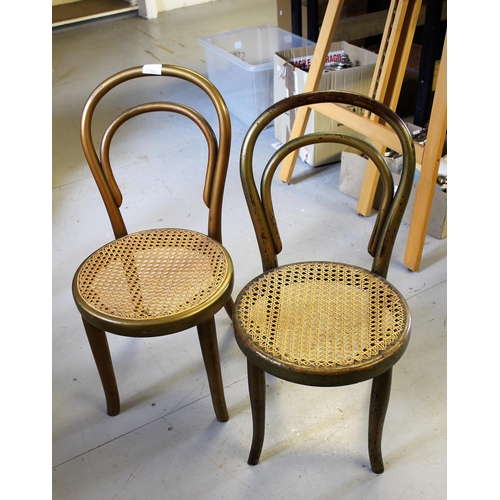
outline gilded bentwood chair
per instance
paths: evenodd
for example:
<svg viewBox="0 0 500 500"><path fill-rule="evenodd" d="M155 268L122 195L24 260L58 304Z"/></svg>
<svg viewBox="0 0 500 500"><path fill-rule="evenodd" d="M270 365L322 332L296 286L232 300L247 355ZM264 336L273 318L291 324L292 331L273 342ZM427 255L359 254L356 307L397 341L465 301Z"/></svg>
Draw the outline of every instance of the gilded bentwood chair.
<svg viewBox="0 0 500 500"><path fill-rule="evenodd" d="M266 373L291 382L312 386L342 386L372 379L368 432L368 450L372 470L380 474L384 469L381 448L382 431L389 400L393 366L402 356L410 339L411 316L405 299L386 279L395 240L410 193L415 167L415 156L412 138L404 122L392 111L377 101L352 93L336 91L318 91L293 96L276 103L258 117L247 133L241 149L241 179L261 255L263 273L252 280L242 289L234 303L233 326L237 343L247 358L248 380L253 422L253 436L248 461L250 465L258 464L263 446L265 423ZM321 142L334 142L356 148L373 160L380 173L383 186L383 197L368 245L368 251L372 258L371 270L339 262L300 262L279 266L277 257L283 246L278 229L271 193L272 180L279 164L289 153L300 147ZM259 134L279 115L304 105L310 106L319 103L331 103L353 107L359 111L365 110L377 116L396 133L400 143L404 166L399 184L395 192L393 178L383 157L378 150L360 138L328 132L319 132L298 137L286 143L272 155L263 171L258 189L253 164L253 156Z"/></svg>
<svg viewBox="0 0 500 500"><path fill-rule="evenodd" d="M229 114L223 98L210 81L193 71L178 66L166 65L148 65L127 69L108 78L95 89L85 104L81 120L81 139L85 156L104 202L116 238L86 258L74 276L72 289L77 308L81 314L84 326L103 386L109 415L117 415L120 410L120 400L109 348L106 332L129 337L154 337L176 333L196 326L216 417L220 421L228 421L228 414L224 395L214 315L224 307L231 318L232 312L233 265L230 256L222 245L221 226L222 201L230 151L231 129ZM181 228L148 229L128 234L120 209L123 197L110 165L110 144L118 129L132 118L152 112L163 112L165 117L186 117L197 125L199 137L192 137L192 146L207 150L207 164L200 167L205 177L203 192L198 194L208 208L208 234ZM215 108L218 124L218 137L205 117L192 108L183 104L165 101L141 103L122 112L107 127L97 149L92 136L92 122L96 107L103 97L117 86L138 78L163 78L167 82L166 77L194 85L206 93ZM169 216L183 209L177 204L173 207L164 206ZM178 175L174 164L169 175ZM168 129L164 138L168 141Z"/></svg>

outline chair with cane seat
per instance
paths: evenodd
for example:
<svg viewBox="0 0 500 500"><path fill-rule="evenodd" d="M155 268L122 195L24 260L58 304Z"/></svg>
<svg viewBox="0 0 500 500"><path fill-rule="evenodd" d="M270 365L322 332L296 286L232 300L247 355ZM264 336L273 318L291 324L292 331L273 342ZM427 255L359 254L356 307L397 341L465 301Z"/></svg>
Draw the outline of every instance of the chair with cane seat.
<svg viewBox="0 0 500 500"><path fill-rule="evenodd" d="M400 292L386 280L390 260L397 233L409 198L415 169L415 156L412 138L404 122L391 110L377 101L354 93L334 91L318 91L295 95L276 103L258 117L247 133L241 149L241 181L261 255L263 273L252 280L241 290L234 304L233 324L236 341L247 359L248 380L253 422L253 436L248 462L252 466L259 462L264 440L266 387L266 373L290 382L313 386L343 386L373 379L369 412L368 447L372 470L380 474L384 469L381 448L382 429L389 400L393 365L402 357L410 339L411 316L406 302ZM276 219L271 192L272 180L278 166L289 153L308 144L333 142L356 148L373 160L380 172L383 186L383 196L368 246L368 252L373 258L370 270L345 263L322 261L300 262L279 266L277 257L283 246ZM403 168L399 184L395 192L393 178L383 157L377 149L359 137L320 131L295 138L286 143L271 156L259 180L254 171L254 153L259 135L277 116L304 105L311 106L320 103L331 103L370 112L393 130L399 140L403 157Z"/></svg>
<svg viewBox="0 0 500 500"><path fill-rule="evenodd" d="M108 78L95 89L86 102L81 119L81 139L85 156L101 194L113 228L115 239L93 253L79 267L74 277L72 289L77 308L80 312L104 390L108 415L117 415L120 410L120 400L109 348L106 332L128 337L156 337L183 331L196 326L216 417L220 421L228 421L228 414L224 395L214 315L224 307L231 318L232 312L233 265L230 256L222 245L221 220L223 193L228 165L231 137L230 119L225 103L217 89L204 77L189 69L170 65L152 65L127 69ZM120 209L123 197L110 165L110 146L117 130L131 119L143 114L163 112L167 123L180 115L195 123L198 137L192 137L192 146L207 151L207 163L200 165L205 177L203 194L198 195L208 209L208 228L206 234L176 227L143 230L129 235ZM117 86L138 78L160 78L171 81L181 81L205 92L215 109L218 125L217 135L206 118L189 106L164 100L138 104L124 111L113 120L103 133L99 149L93 144L92 125L96 108L101 99ZM171 215L183 209L177 203L174 207L165 207ZM184 198L195 197L197 193L183 193ZM175 176L175 164L169 174ZM164 136L168 140L168 126Z"/></svg>

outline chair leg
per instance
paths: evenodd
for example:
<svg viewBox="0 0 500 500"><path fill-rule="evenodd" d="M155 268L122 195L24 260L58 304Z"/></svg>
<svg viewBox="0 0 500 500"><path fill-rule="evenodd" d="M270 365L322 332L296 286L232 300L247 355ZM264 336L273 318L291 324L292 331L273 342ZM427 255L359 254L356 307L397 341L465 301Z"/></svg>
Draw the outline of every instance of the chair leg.
<svg viewBox="0 0 500 500"><path fill-rule="evenodd" d="M384 422L389 402L390 396L392 377L392 368L374 378L372 384L370 404L368 442L370 462L373 472L379 474L384 471L384 467L381 449L382 435Z"/></svg>
<svg viewBox="0 0 500 500"><path fill-rule="evenodd" d="M231 321L232 321L233 317L234 302L231 296L228 301L226 303L224 307Z"/></svg>
<svg viewBox="0 0 500 500"><path fill-rule="evenodd" d="M120 400L116 380L106 335L104 331L92 325L82 318L84 326L103 387L105 395L107 407L107 414L111 416L115 416L119 414L120 410Z"/></svg>
<svg viewBox="0 0 500 500"><path fill-rule="evenodd" d="M214 318L212 318L197 326L200 345L207 375L212 400L216 416L219 421L223 422L227 421L229 417L225 399L220 362L220 358Z"/></svg>
<svg viewBox="0 0 500 500"><path fill-rule="evenodd" d="M251 406L253 425L253 435L251 447L247 463L250 465L256 465L259 461L263 446L265 429L266 385L265 372L257 367L249 361L247 361L248 381Z"/></svg>

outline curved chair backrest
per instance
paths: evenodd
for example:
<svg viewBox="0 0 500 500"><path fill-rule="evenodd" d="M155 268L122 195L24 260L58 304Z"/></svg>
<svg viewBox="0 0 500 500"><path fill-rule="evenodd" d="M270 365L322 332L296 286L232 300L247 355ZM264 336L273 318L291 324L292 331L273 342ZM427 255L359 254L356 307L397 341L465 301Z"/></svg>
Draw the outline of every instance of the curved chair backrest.
<svg viewBox="0 0 500 500"><path fill-rule="evenodd" d="M242 185L258 241L264 271L278 266L277 255L282 251L282 244L274 212L271 193L271 182L279 164L287 155L298 148L317 143L330 142L343 144L360 150L372 160L380 173L383 189L382 200L367 250L373 258L372 271L385 278L387 273L397 233L410 196L416 164L414 146L411 134L403 121L390 109L376 100L354 93L342 91L318 91L292 96L276 103L258 117L247 133L242 146L240 162ZM403 167L400 181L395 193L393 177L382 154L372 145L359 137L320 131L295 138L282 145L272 156L265 167L258 191L253 169L253 156L257 140L261 132L278 116L300 106L309 106L320 103L335 103L363 109L379 117L385 124L393 129L400 141L403 158Z"/></svg>
<svg viewBox="0 0 500 500"><path fill-rule="evenodd" d="M209 209L207 235L222 243L221 230L221 218L223 193L229 158L231 138L231 128L229 114L224 100L214 85L203 76L189 69L171 65L148 65L131 68L120 72L108 78L97 87L87 100L82 114L80 134L84 153L105 204L116 239L128 234L120 210L122 202L122 194L116 182L110 165L109 154L111 141L118 128L130 119L144 113L163 111L184 115L197 124L206 139L208 147L208 159L203 198L206 205ZM173 77L192 83L204 91L211 100L215 108L219 123L218 138L207 120L193 109L183 104L163 101L140 104L123 112L108 126L103 135L98 153L92 137L92 120L97 105L106 94L121 83L138 78L151 78L153 77Z"/></svg>

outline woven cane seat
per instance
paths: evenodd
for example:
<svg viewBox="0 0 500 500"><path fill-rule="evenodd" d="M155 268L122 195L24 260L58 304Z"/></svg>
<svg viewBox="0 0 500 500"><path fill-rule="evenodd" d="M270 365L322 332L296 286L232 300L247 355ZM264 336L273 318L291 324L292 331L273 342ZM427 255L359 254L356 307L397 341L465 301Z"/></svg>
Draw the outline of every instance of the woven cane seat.
<svg viewBox="0 0 500 500"><path fill-rule="evenodd" d="M359 267L329 262L307 262L277 267L257 277L244 288L235 302L235 324L237 341L244 352L260 368L281 378L311 385L338 385L372 377L378 363L382 365L391 357L401 357L409 337L410 317L406 301L392 285L377 275Z"/></svg>
<svg viewBox="0 0 500 500"><path fill-rule="evenodd" d="M227 251L218 243L204 234L188 230L176 229L157 229L131 234L113 241L98 250L85 260L75 277L75 286L81 303L86 310L104 320L131 323L142 321L161 322L177 321L184 316L188 318L195 315L197 311L206 310L212 301L215 305L227 299L232 277L232 263ZM204 314L210 316L214 312L209 310ZM162 328L161 334L169 332ZM194 325L200 320L196 317Z"/></svg>

